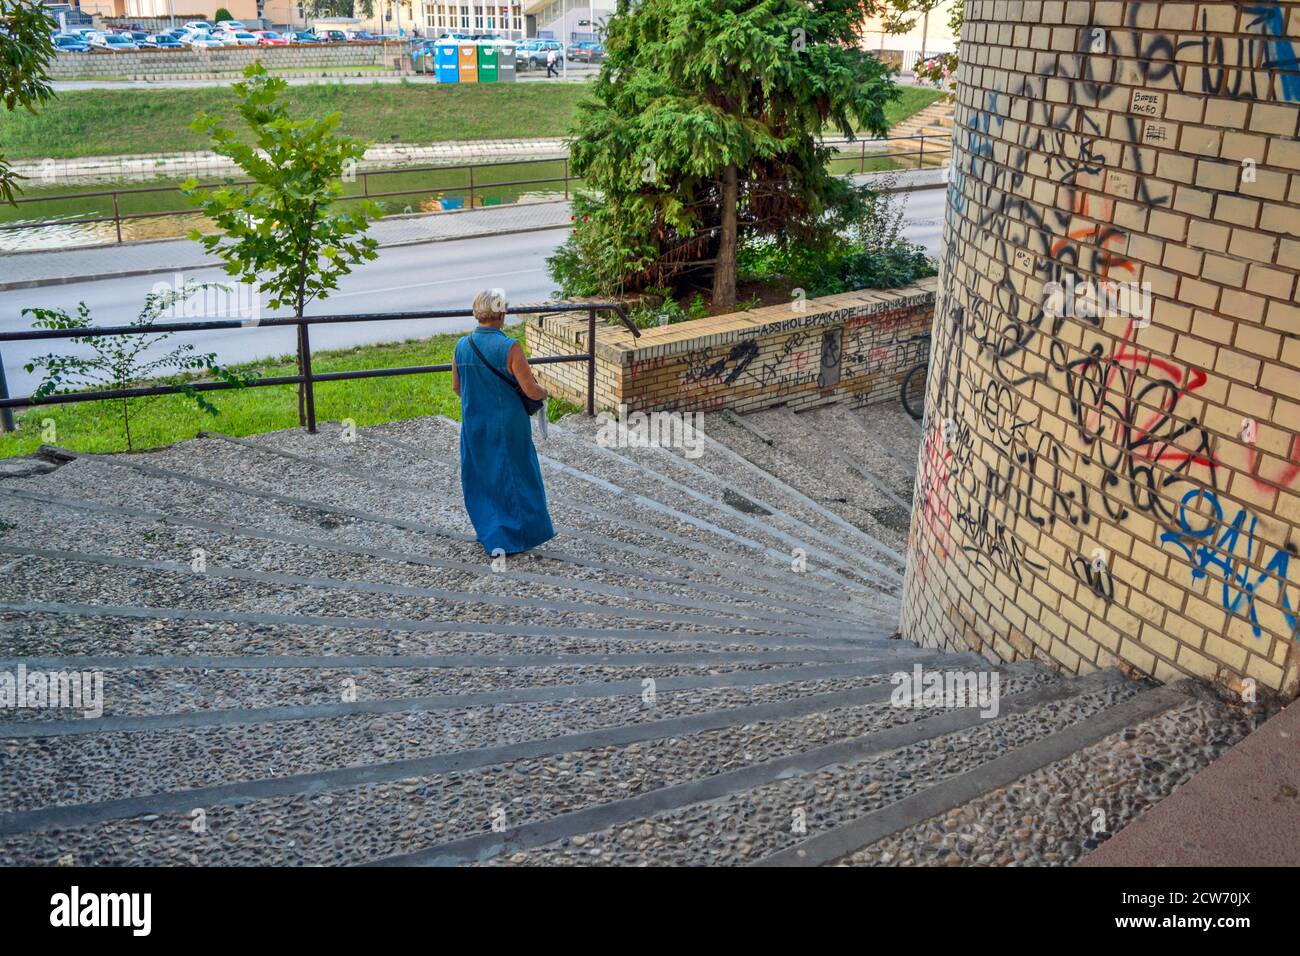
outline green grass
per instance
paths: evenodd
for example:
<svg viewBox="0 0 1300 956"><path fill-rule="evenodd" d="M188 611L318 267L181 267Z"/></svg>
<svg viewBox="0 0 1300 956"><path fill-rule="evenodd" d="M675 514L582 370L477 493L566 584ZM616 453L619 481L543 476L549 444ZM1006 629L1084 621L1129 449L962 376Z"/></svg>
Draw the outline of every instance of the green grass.
<svg viewBox="0 0 1300 956"><path fill-rule="evenodd" d="M298 427L296 386L272 386L210 393L206 396L220 411L216 417L204 412L182 394L133 401L131 426L134 450L153 448L192 438L202 429L240 436ZM461 410L448 373L318 383L315 388L318 421L339 421L349 418L362 427L406 418L439 414L459 419ZM17 431L0 435L0 458L34 453L42 443L42 421L51 420L57 433L46 443L84 452L118 452L126 450L120 402L92 402L38 407L17 415ZM449 363L459 333L417 340L313 353L313 372L320 372ZM292 357L234 366L235 371L269 377L296 373ZM549 405L551 419L580 410L571 403L553 398ZM505 331L520 338L524 326L518 324Z"/></svg>
<svg viewBox="0 0 1300 956"><path fill-rule="evenodd" d="M355 84L323 83L288 86L285 95L292 111L308 116L340 111L343 131L371 142L431 143L444 141L562 136L569 130L579 100L587 94L586 84L567 83L539 84L436 85L428 82ZM0 153L11 159L62 158L209 149L209 139L187 127L199 111L222 113L232 127L240 124L233 111L236 96L228 86L156 90L123 90L101 89L64 91L35 114L19 111L5 114L0 126Z"/></svg>
<svg viewBox="0 0 1300 956"><path fill-rule="evenodd" d="M921 87L906 86L900 88L900 98L887 106L885 111L888 123L891 127L934 103L941 98L944 94L937 90Z"/></svg>
<svg viewBox="0 0 1300 956"><path fill-rule="evenodd" d="M343 131L371 142L433 143L442 141L564 136L569 130L581 99L588 93L586 83L445 85L418 82L349 84L323 82L289 87L285 95L295 113L318 115L339 110ZM205 150L211 145L206 137L187 128L199 111L222 113L233 127L238 125L233 114L235 96L229 87L157 89L99 89L64 91L33 115L22 110L6 114L0 125L0 154L14 160ZM885 110L891 126L934 102L941 94L928 88L902 87L900 98Z"/></svg>

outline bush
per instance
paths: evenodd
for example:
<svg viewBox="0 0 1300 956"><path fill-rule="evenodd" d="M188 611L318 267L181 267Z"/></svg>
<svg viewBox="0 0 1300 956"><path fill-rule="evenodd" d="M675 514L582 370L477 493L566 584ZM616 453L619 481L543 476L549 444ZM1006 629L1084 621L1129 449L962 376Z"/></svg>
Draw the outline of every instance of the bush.
<svg viewBox="0 0 1300 956"><path fill-rule="evenodd" d="M228 9L224 7L218 7L213 18L213 23L221 23L222 21L233 20L234 18Z"/></svg>

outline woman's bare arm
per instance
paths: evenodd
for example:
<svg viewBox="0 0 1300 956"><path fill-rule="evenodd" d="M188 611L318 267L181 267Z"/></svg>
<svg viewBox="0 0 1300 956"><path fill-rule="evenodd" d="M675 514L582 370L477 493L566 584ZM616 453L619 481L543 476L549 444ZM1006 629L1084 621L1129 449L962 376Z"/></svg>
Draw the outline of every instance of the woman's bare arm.
<svg viewBox="0 0 1300 956"><path fill-rule="evenodd" d="M522 347L516 342L509 350L507 363L509 371L514 375L525 395L534 399L543 399L547 397L547 390L537 382L526 359Z"/></svg>

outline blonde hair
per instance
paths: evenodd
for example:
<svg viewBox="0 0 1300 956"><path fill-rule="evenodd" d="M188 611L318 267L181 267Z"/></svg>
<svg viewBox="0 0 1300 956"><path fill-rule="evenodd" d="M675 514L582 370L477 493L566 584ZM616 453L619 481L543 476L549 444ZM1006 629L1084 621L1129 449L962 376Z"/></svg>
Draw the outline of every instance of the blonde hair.
<svg viewBox="0 0 1300 956"><path fill-rule="evenodd" d="M504 290L500 289L492 289L480 292L474 299L472 305L472 312L478 323L493 322L503 319L508 306Z"/></svg>

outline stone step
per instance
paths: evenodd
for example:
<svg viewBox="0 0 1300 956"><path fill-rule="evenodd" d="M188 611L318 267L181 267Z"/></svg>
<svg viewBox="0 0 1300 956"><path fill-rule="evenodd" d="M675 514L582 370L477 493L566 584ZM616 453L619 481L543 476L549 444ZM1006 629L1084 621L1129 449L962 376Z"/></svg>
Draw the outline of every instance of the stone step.
<svg viewBox="0 0 1300 956"><path fill-rule="evenodd" d="M82 456L49 475L6 482L8 487L154 511L177 511L194 519L219 523L231 514L238 514L242 524L268 532L328 538L369 548L378 547L467 563L484 561L483 549L464 533L429 524L398 514L383 514L264 490L253 486L168 470L126 458L90 458ZM624 550L614 555L622 572L679 578L683 574L697 574L704 580L720 581L724 572L705 563L667 557L651 549ZM575 564L585 568L612 566L599 557L577 556L559 549L544 548L512 560L508 566L555 574L573 573ZM726 577L728 587L759 594L764 589L749 576L736 573ZM148 480L126 480L140 474Z"/></svg>
<svg viewBox="0 0 1300 956"><path fill-rule="evenodd" d="M860 542L846 542L840 529L821 527L786 513L786 502L777 502L771 490L746 493L739 492L731 475L725 481L683 453L675 454L666 449L633 449L607 448L595 442L592 423L574 415L552 430L543 450L544 458L600 476L651 500L710 517L722 515L749 528L749 533L771 537L774 546L788 554L796 548L806 552L816 565L826 565L878 591L880 564L864 556Z"/></svg>
<svg viewBox="0 0 1300 956"><path fill-rule="evenodd" d="M276 775L97 801L54 805L0 815L0 859L46 861L70 853L81 862L166 862L199 852L203 863L358 862L491 829L496 807L516 819L546 819L570 804L584 807L648 788L679 783L915 720L918 712L889 706L891 683L877 679L845 690L779 696L771 701L655 719L646 719L554 736L522 736L507 744L444 750L423 756L374 761L341 767L356 736L327 749L331 768L308 771L283 739L274 759L281 761ZM188 824L196 807L205 810L207 830L196 842ZM527 733L522 723L494 720L487 733ZM303 754L312 752L311 734L298 744ZM103 735L76 735L76 741L96 741ZM642 707L639 695L620 706ZM227 765L217 777L226 778L237 769ZM152 754L148 746L136 749L138 755Z"/></svg>
<svg viewBox="0 0 1300 956"><path fill-rule="evenodd" d="M650 794L615 811L607 807L581 821L582 842L572 836L576 821L563 833L532 830L499 836L473 858L497 864L574 865L786 864L806 860L820 862L821 849L881 814L904 811L928 800L938 802L954 780L969 780L971 775L1096 722L1145 712L1147 690L1112 673L1004 692L997 717L984 719L974 709L943 712L884 734L808 751L792 761L775 762L767 773L756 773L757 768L670 794ZM428 850L399 862L428 863L451 850L464 860L465 846Z"/></svg>
<svg viewBox="0 0 1300 956"><path fill-rule="evenodd" d="M328 576L342 577L362 566L367 579L395 583L436 584L489 593L537 593L551 598L597 600L617 606L627 599L649 600L661 606L699 609L781 621L820 619L844 625L849 620L809 606L674 577L631 573L610 567L570 567L568 575L529 572L517 561L500 570L492 564L464 562L322 538L189 518L171 512L149 511L37 493L0 485L0 517L9 527L0 527L0 542L61 540L67 547L102 547L115 554L135 557L190 556L196 547L211 555L223 556L227 564L266 570L296 571L306 568Z"/></svg>
<svg viewBox="0 0 1300 956"><path fill-rule="evenodd" d="M441 621L447 631L472 632L483 626L535 626L541 629L570 629L573 633L602 628L686 629L715 636L782 635L808 639L824 638L845 641L873 635L860 629L811 622L791 623L627 605L614 608L591 602L544 601L534 597L483 594L417 586L277 573L221 565L215 555L199 573L186 563L42 549L33 546L0 544L0 558L9 556L6 573L8 603L55 603L142 607L183 610L229 610L253 615L262 614L397 619L428 624ZM888 637L888 632L876 631L874 637Z"/></svg>
<svg viewBox="0 0 1300 956"><path fill-rule="evenodd" d="M865 484L857 475L847 485L829 485L818 467L812 470L791 459L776 447L777 439L755 424L752 415L742 416L719 416L710 425L720 449L719 466L728 469L728 473L741 472L755 485L779 488L788 497L825 514L843 530L846 541L858 541L868 555L877 556L895 574L900 574L906 562L897 546L886 541L886 536L896 542L901 539L896 529L888 531L868 509L854 505L854 498L860 499L859 488ZM876 494L873 499L882 507L887 503Z"/></svg>
<svg viewBox="0 0 1300 956"><path fill-rule="evenodd" d="M321 456L334 453L346 443L329 441L328 428L315 437L297 433L275 433L250 440L207 439L174 447L157 455L160 464L193 468L198 459L202 474L267 493L289 481L306 496L335 507L362 507L365 511L416 520L472 538L472 529L460 503L459 476L449 470L435 475L425 462L418 463L422 480L416 481L330 463ZM555 541L559 546L594 551L609 559L635 548L690 560L706 559L716 567L729 567L732 575L765 578L775 591L829 593L845 592L845 599L866 592L826 571L801 577L788 571L789 555L762 547L761 543L715 526L702 527L685 519L668 530L639 520L636 505L606 491L584 487L581 493L584 500L604 499L605 508L552 499L551 510L559 535ZM318 443L316 456L276 447L273 442L297 443L306 440ZM397 466L391 457L385 462L388 470ZM435 503L454 501L454 508ZM341 475L353 480L340 483Z"/></svg>
<svg viewBox="0 0 1300 956"><path fill-rule="evenodd" d="M800 415L816 430L835 435L843 451L857 466L870 474L872 480L882 486L894 502L903 504L910 513L913 501L915 467L918 448L914 448L910 457L899 458L894 448L884 442L868 424L864 417L870 410L855 412L845 403L833 403Z"/></svg>
<svg viewBox="0 0 1300 956"><path fill-rule="evenodd" d="M816 432L817 423L828 424L814 410L797 414L784 406L748 413L743 419L762 431L772 443L762 447L764 469L779 476L807 493L834 496L845 513L855 515L855 523L864 524L869 521L878 530L877 534L898 554L905 553L909 515L890 495L863 478L841 452L847 437L838 429L831 435L819 436ZM854 434L846 440L857 439Z"/></svg>
<svg viewBox="0 0 1300 956"><path fill-rule="evenodd" d="M716 675L647 677L573 685L553 683L486 692L253 709L228 708L208 712L109 717L96 720L32 721L7 729L8 785L0 783L0 805L14 812L104 801L266 777L312 773L385 761L420 759L453 750L502 747L523 741L580 734L649 721L660 721L776 702L847 693L859 688L887 686L887 675L898 663L830 665ZM32 782L43 766L58 768L40 784ZM654 681L653 703L646 701L647 681Z"/></svg>
<svg viewBox="0 0 1300 956"><path fill-rule="evenodd" d="M7 736L54 736L118 730L133 720L141 729L156 726L197 727L238 721L239 714L254 714L256 719L284 719L308 709L411 708L426 700L456 700L492 696L576 697L575 686L612 687L624 683L653 679L662 687L725 687L734 683L776 683L848 674L886 674L938 656L906 645L887 648L801 650L797 652L614 654L496 657L479 654L437 657L403 653L387 656L294 658L277 656L217 658L221 666L204 663L212 657L46 658L43 666L23 658L28 670L100 670L104 673L103 719L91 719L82 714L70 720L58 710L24 710L3 728ZM340 704L347 691L356 688L357 702Z"/></svg>
<svg viewBox="0 0 1300 956"><path fill-rule="evenodd" d="M720 551L731 562L737 553L766 554L766 564L781 569L781 578L788 576L790 546L815 547L815 542L787 537L778 530L683 486L674 500L668 502L663 485L646 486L626 474L602 474L599 465L609 459L597 445L581 442L564 460L551 453L564 448L565 432L556 428L539 453L550 503L563 502L583 515L583 520L612 520L677 544L685 539L710 548L715 559ZM390 473L408 482L430 474L430 464L437 468L441 482L459 492L458 424L441 416L382 425L357 433L381 442ZM830 567L817 569L814 576L826 582L803 576L803 586L826 591L828 583L840 588L850 588L841 577L855 575L851 554L847 552L826 562ZM265 444L275 443L278 450L298 453L309 444L301 433L283 432L250 440ZM362 459L375 457L374 450L360 453ZM856 593L865 592L860 583Z"/></svg>
<svg viewBox="0 0 1300 956"><path fill-rule="evenodd" d="M814 866L837 861L854 851L941 814L945 814L1049 764L1062 759L1134 724L1151 718L1187 701L1186 693L1178 687L1168 686L1144 690L1127 700L1116 702L1104 712L1074 723L917 794L908 797L756 861L757 865Z"/></svg>
<svg viewBox="0 0 1300 956"><path fill-rule="evenodd" d="M754 511L756 505L761 518L819 538L847 557L855 556L870 586L892 592L901 579L904 560L896 550L834 510L760 468L734 449L744 444L744 435L738 443L731 435L724 444L710 435L700 434L706 450L696 461L686 457L682 450L655 447L610 449L650 472L655 481L666 485L694 483L697 488L712 487L715 499L729 504L732 509ZM601 425L573 415L560 424L590 440ZM725 416L713 416L709 429L726 431Z"/></svg>

